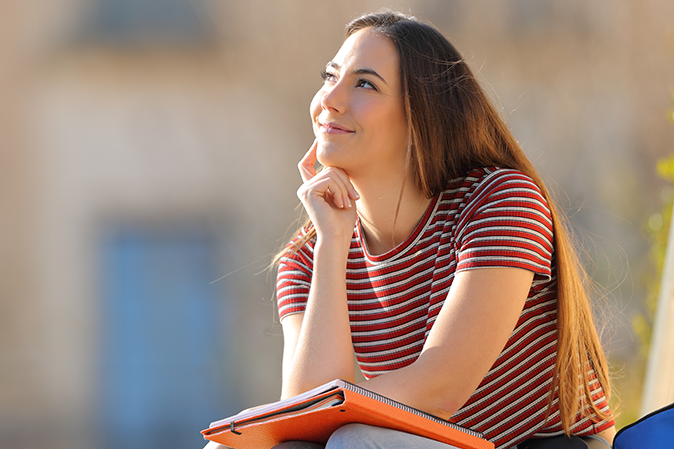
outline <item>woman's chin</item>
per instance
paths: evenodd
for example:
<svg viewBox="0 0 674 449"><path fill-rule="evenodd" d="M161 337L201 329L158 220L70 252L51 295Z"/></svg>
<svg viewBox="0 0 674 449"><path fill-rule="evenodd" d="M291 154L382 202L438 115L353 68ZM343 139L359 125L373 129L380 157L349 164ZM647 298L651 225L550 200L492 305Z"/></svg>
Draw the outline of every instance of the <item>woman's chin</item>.
<svg viewBox="0 0 674 449"><path fill-rule="evenodd" d="M340 158L340 151L337 145L331 142L319 142L316 151L316 155L318 162L325 166L340 166L340 161L344 158Z"/></svg>

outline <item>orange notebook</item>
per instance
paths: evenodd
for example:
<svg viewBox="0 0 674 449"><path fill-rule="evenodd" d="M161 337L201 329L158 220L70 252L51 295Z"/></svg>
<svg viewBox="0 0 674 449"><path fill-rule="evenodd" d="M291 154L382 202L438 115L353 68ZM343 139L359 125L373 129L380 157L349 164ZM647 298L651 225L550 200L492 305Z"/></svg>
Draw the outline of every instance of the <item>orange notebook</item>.
<svg viewBox="0 0 674 449"><path fill-rule="evenodd" d="M242 412L234 416L214 422L202 433L206 439L237 449L268 449L281 442L298 440L324 444L332 433L342 425L354 422L394 429L433 439L463 449L493 449L494 445L479 433L397 402L353 384L342 380L335 380L320 387L297 396L258 408Z"/></svg>

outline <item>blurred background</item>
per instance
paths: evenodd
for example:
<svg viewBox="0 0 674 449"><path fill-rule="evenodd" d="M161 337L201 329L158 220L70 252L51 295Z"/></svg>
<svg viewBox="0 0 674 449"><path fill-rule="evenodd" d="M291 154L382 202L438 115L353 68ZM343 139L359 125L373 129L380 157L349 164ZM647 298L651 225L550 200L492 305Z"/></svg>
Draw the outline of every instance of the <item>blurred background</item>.
<svg viewBox="0 0 674 449"><path fill-rule="evenodd" d="M432 22L452 40L479 73L524 148L548 181L571 219L587 255L587 267L603 291L596 303L615 378L614 406L621 412L619 424L637 418L651 322L673 190L665 168L674 147L671 94L674 86L674 3L669 0L425 0L411 1L115 0L4 0L0 22L0 446L4 448L202 448L200 429L245 407L276 400L280 393L281 334L273 300L275 274L267 269L272 254L283 244L296 218L297 161L313 141L307 106L321 82L319 72L342 44L344 24L359 14L388 6Z"/></svg>

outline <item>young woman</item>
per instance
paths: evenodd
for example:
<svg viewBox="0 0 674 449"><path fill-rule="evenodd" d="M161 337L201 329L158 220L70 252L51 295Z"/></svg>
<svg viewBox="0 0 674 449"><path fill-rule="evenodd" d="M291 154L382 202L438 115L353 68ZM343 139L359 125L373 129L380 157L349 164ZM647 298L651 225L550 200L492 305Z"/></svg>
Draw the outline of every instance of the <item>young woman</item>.
<svg viewBox="0 0 674 449"><path fill-rule="evenodd" d="M539 176L479 86L468 65L448 41L433 28L400 13L382 12L359 17L347 26L347 39L323 72L324 83L312 101L310 111L316 139L298 166L304 181L297 193L310 219L279 257L277 296L284 337L282 397L290 397L337 378L354 381L354 354L366 379L361 386L395 400L481 432L499 448L510 448L532 438L591 447L610 447L615 428L607 402L610 390L606 361L595 330L583 285L585 280L563 222ZM334 433L327 448L444 448L448 445L394 431L351 424ZM308 443L289 442L282 447L315 447ZM584 440L553 437L565 434L582 436ZM313 165L318 161L325 169L316 172Z"/></svg>

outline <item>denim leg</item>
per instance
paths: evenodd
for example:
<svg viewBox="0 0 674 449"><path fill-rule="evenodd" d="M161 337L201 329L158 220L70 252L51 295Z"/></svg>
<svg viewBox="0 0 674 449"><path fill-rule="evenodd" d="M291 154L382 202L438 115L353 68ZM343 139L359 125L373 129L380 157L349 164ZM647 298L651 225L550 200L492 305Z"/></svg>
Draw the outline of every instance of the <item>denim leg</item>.
<svg viewBox="0 0 674 449"><path fill-rule="evenodd" d="M589 449L598 448L596 449L608 448L612 448L612 446L607 440L602 437L598 435L590 435L582 437Z"/></svg>
<svg viewBox="0 0 674 449"><path fill-rule="evenodd" d="M334 432L328 441L325 449L458 449L454 446L445 444L440 442L415 435L394 430L354 423L345 425Z"/></svg>
<svg viewBox="0 0 674 449"><path fill-rule="evenodd" d="M277 445L271 449L322 449L326 448L323 445L309 442L297 441L287 441L289 442L284 442Z"/></svg>

